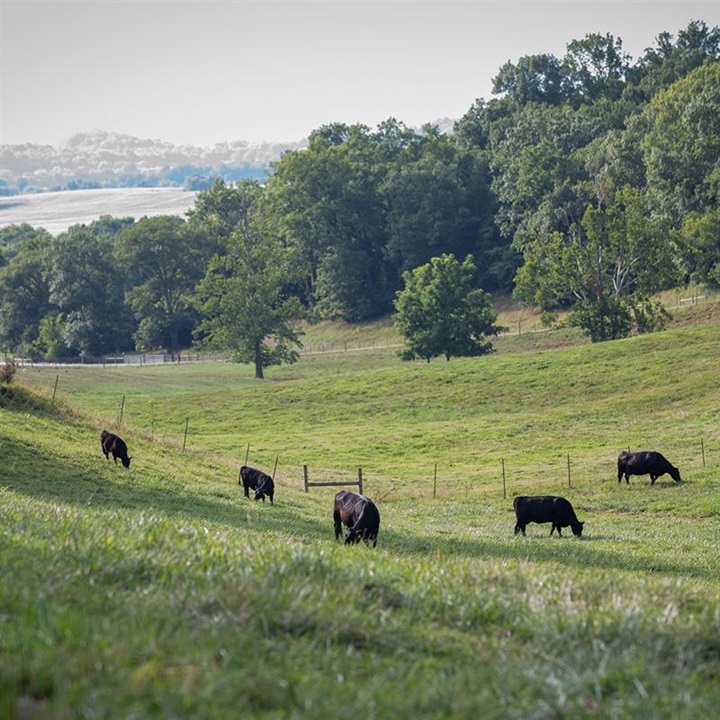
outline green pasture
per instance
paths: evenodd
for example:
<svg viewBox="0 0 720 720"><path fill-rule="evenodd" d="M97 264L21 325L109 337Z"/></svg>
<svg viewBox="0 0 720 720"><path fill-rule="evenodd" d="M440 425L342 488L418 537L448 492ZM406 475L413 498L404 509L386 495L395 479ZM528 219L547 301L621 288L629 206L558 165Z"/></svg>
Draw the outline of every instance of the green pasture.
<svg viewBox="0 0 720 720"><path fill-rule="evenodd" d="M23 367L0 401L0 718L650 718L714 717L720 696L720 323L712 321L600 345L570 344L554 335L512 339L487 358L402 364L391 347L309 354L293 366L268 369L265 381L254 381L251 368L221 362L153 367ZM333 539L331 487L302 491L302 465L314 480L355 479L362 466L366 493L376 499L382 518L377 548L345 547ZM549 537L549 526L529 525L527 537L513 535L512 495L523 492L564 494L585 524L583 539ZM680 470L684 480L634 478L618 486L614 458L624 448L660 449ZM237 469L248 453L249 463L272 472L277 461L275 505L246 500L237 484ZM129 470L104 459L98 444L102 426L126 438L133 460Z"/></svg>

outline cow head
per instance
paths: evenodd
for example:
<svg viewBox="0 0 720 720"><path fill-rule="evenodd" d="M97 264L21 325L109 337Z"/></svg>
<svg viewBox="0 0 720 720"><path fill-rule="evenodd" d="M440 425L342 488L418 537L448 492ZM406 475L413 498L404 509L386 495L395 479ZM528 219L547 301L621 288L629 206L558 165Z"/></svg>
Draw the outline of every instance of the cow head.
<svg viewBox="0 0 720 720"><path fill-rule="evenodd" d="M129 468L132 457L125 455L127 456L121 458L122 465L126 468Z"/></svg>
<svg viewBox="0 0 720 720"><path fill-rule="evenodd" d="M581 537L583 529L584 522L576 521L578 522L571 523L571 529L575 537Z"/></svg>

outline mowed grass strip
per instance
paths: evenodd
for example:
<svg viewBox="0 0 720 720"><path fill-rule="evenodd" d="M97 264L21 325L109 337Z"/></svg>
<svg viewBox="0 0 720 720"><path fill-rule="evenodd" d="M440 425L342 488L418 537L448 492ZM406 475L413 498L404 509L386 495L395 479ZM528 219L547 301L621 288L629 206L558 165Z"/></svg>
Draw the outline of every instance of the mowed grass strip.
<svg viewBox="0 0 720 720"><path fill-rule="evenodd" d="M712 717L720 697L720 492L717 455L718 401L715 328L677 328L657 336L561 350L501 354L476 360L403 364L389 352L305 358L294 367L270 369L266 382L257 383L245 367L221 364L189 367L25 369L0 411L0 716L48 718L105 717L292 718L409 717ZM331 513L335 487L301 492L300 467L308 462L312 476L328 472L353 477L361 464L382 517L378 548L344 547L334 541ZM549 537L549 526L530 525L527 538L513 536L512 496L516 491L551 492L570 498L586 528L583 539ZM618 449L648 443L664 451L683 473L683 484L663 477L652 488L646 476L618 486L613 465ZM250 459L269 471L279 455L276 505L243 498L236 472L250 443ZM126 396L122 429L134 458L129 471L105 460L98 444L101 425L118 430L119 403ZM181 452L185 419L190 418L189 446ZM440 464L436 499L432 497L434 462ZM503 497L500 459L506 462L507 497ZM567 477L567 453L571 454L571 486ZM50 402L58 374L58 396Z"/></svg>

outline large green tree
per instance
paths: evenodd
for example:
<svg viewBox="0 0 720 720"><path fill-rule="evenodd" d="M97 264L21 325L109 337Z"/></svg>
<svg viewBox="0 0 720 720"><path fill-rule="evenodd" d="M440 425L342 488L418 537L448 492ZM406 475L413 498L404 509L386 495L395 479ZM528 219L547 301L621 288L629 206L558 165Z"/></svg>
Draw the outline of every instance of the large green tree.
<svg viewBox="0 0 720 720"><path fill-rule="evenodd" d="M209 259L199 232L193 230L182 218L175 216L144 217L120 234L115 245L115 255L118 265L126 275L129 288L126 293L126 302L133 310L139 324L135 334L136 346L141 350L163 347L173 354L182 344L189 344L194 326L199 319L191 301L196 284L203 276L206 263Z"/></svg>
<svg viewBox="0 0 720 720"><path fill-rule="evenodd" d="M297 298L287 295L286 288L293 282L294 252L282 244L272 232L272 224L263 206L263 188L257 181L245 180L237 184L232 192L238 203L237 220L230 236L221 240L225 250L211 258L207 272L197 287L196 303L203 316L199 329L208 345L224 351L231 351L236 361L254 363L256 378L263 379L266 366L296 361L300 338L295 322L303 312Z"/></svg>
<svg viewBox="0 0 720 720"><path fill-rule="evenodd" d="M32 355L44 352L39 341L41 320L48 313L57 311L50 302L50 292L47 279L44 273L44 259L48 246L52 243L53 237L44 230L24 225L4 227L0 232L0 243L12 248L5 266L0 267L0 347L15 353Z"/></svg>
<svg viewBox="0 0 720 720"><path fill-rule="evenodd" d="M96 356L106 353L133 349L132 335L134 324L131 311L124 303L125 277L116 267L113 253L114 237L104 233L102 229L96 232L92 226L75 225L53 240L45 256L44 273L50 292L50 302L57 306L63 315L64 340L68 347L83 356Z"/></svg>
<svg viewBox="0 0 720 720"><path fill-rule="evenodd" d="M571 226L568 232L539 233L525 248L525 263L517 274L515 296L547 309L568 306L573 308L573 322L585 330L593 342L627 336L632 330L647 331L662 325L664 314L658 304L652 298L653 294L676 281L677 272L672 245L666 241L669 227L662 219L650 214L646 194L630 187L624 187L615 193L610 204L605 207L588 206L579 224Z"/></svg>
<svg viewBox="0 0 720 720"><path fill-rule="evenodd" d="M379 315L390 310L394 285L384 251L387 236L386 209L380 188L391 162L404 149L414 136L397 123L382 124L377 134L362 125L347 126L339 123L322 127L311 133L307 150L285 154L276 165L267 185L268 199L286 243L298 250L297 259L303 263L304 301L323 315L355 321Z"/></svg>
<svg viewBox="0 0 720 720"><path fill-rule="evenodd" d="M492 352L493 348L487 337L498 333L500 329L496 324L497 314L493 308L488 295L477 286L475 266L470 255L461 263L451 254L444 254L431 259L428 263L403 274L405 288L397 293L395 323L405 342L405 348L401 355L406 360L421 358L430 361L433 357L444 355L448 361L451 357L483 355Z"/></svg>

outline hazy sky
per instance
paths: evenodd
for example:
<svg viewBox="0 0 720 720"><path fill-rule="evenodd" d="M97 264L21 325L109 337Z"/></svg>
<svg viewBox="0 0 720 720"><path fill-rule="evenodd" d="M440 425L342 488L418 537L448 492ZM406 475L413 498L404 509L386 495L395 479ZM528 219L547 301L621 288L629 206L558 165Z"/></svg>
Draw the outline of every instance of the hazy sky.
<svg viewBox="0 0 720 720"><path fill-rule="evenodd" d="M465 1L377 0L262 0L0 0L0 144L32 143L61 145L75 132L106 130L181 144L211 145L225 140L296 141L329 122L363 123L372 128L390 116L412 127L447 117L459 119L478 97L491 98L492 79L503 64L529 54L551 53L562 59L568 42L594 32L622 38L624 50L636 61L663 30L675 35L693 19L720 26L720 1L540 0Z"/></svg>

